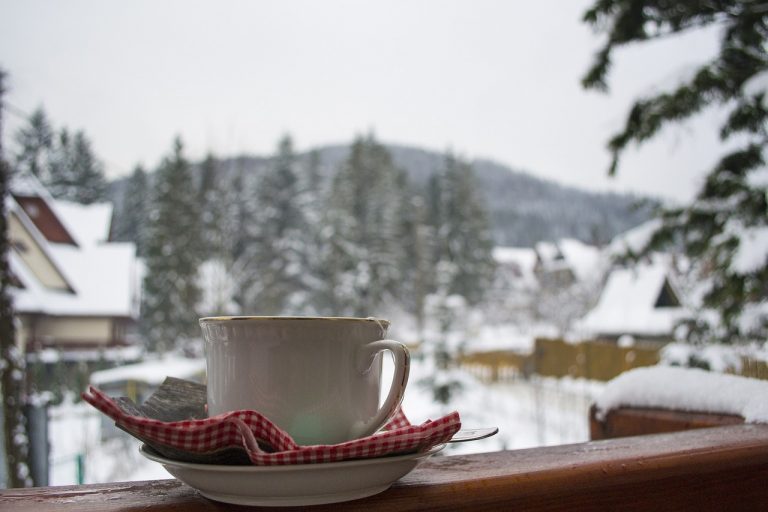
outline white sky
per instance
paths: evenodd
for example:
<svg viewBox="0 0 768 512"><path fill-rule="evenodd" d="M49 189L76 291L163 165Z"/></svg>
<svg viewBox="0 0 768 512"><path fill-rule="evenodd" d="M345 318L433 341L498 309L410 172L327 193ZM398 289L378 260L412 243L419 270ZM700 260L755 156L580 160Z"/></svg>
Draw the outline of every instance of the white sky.
<svg viewBox="0 0 768 512"><path fill-rule="evenodd" d="M280 134L291 132L300 151L321 144L350 142L355 134L373 129L380 140L441 150L451 147L465 156L489 158L542 177L587 188L649 193L679 200L692 198L703 174L718 159L717 114L706 115L681 127L666 129L657 140L637 151L628 151L617 179L608 179L606 140L619 128L632 99L683 76L717 50L715 33L698 33L619 51L610 78L610 95L583 91L579 82L601 40L580 20L590 1L391 0L385 1L324 0L240 1L0 1L0 66L10 73L8 102L29 113L42 104L55 126L86 130L110 177L128 173L138 161L153 168L170 149L173 136L180 133L192 158L200 157L209 149L220 155L272 153ZM6 148L21 120L6 114Z"/></svg>

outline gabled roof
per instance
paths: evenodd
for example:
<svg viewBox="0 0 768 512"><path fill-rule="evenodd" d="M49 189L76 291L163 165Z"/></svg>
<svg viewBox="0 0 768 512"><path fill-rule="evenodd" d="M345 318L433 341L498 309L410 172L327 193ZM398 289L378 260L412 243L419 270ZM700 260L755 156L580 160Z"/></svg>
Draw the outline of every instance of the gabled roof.
<svg viewBox="0 0 768 512"><path fill-rule="evenodd" d="M536 244L535 249L538 263L542 271L553 271L565 269L570 270L577 279L584 280L597 275L601 267L601 258L600 251L597 247L591 246L575 239L564 238L555 242L540 242Z"/></svg>
<svg viewBox="0 0 768 512"><path fill-rule="evenodd" d="M51 242L77 245L72 235L62 223L60 218L53 210L54 199L36 177L30 173L22 171L14 174L11 179L9 186L10 193L44 237Z"/></svg>
<svg viewBox="0 0 768 512"><path fill-rule="evenodd" d="M6 203L8 215L11 219L15 219L19 221L22 236L39 250L38 257L38 263L47 270L48 278L57 282L57 286L61 291L74 292L72 283L67 277L52 251L51 244L49 244L43 234L39 231L34 223L28 216L25 211L13 197L9 197ZM16 254L19 248L15 247L9 252ZM11 222L11 232L14 228L14 224ZM46 281L43 277L41 284ZM33 271L31 276L36 276ZM17 241L11 240L12 244ZM33 279L39 280L38 276ZM19 258L23 261L23 257Z"/></svg>
<svg viewBox="0 0 768 512"><path fill-rule="evenodd" d="M677 322L688 316L688 311L679 305L679 297L670 278L668 258L658 256L650 262L639 264L631 268L619 268L611 271L597 305L579 323L578 328L591 334L617 336L628 334L642 336L670 336Z"/></svg>
<svg viewBox="0 0 768 512"><path fill-rule="evenodd" d="M56 243L64 243L72 245L77 245L74 238L64 226L54 212L53 212L49 203L38 197L23 196L15 195L14 197L19 205L40 232L48 241Z"/></svg>
<svg viewBox="0 0 768 512"><path fill-rule="evenodd" d="M534 267L536 263L536 253L534 249L525 247L494 247L493 254L494 259L501 269L509 269L523 284L534 285L536 281L534 274Z"/></svg>
<svg viewBox="0 0 768 512"><path fill-rule="evenodd" d="M531 273L537 259L534 249L525 247L495 247L492 254L495 261L501 265L514 265L518 267L525 273Z"/></svg>
<svg viewBox="0 0 768 512"><path fill-rule="evenodd" d="M596 276L600 272L601 262L601 257L600 250L596 247L584 243L578 240L565 238L559 241L559 247L564 258L572 269L577 278L581 280Z"/></svg>
<svg viewBox="0 0 768 512"><path fill-rule="evenodd" d="M103 243L108 241L113 208L112 203L97 203L89 205L83 205L68 201L54 200L54 208L58 216L62 219L80 246L90 246Z"/></svg>
<svg viewBox="0 0 768 512"><path fill-rule="evenodd" d="M36 180L27 179L21 181L23 186L19 189L26 194L39 193L44 196L34 196L43 200L57 220L76 241L75 245L68 243L59 243L46 239L14 196L8 198L9 211L14 213L40 249L52 263L69 286L69 293L46 286L33 269L32 263L15 250L10 252L9 262L13 273L23 284L23 288L13 290L15 309L20 312L65 316L100 316L137 317L138 277L139 268L133 243L107 243L112 206L108 204L81 205L52 199L47 193L38 189Z"/></svg>

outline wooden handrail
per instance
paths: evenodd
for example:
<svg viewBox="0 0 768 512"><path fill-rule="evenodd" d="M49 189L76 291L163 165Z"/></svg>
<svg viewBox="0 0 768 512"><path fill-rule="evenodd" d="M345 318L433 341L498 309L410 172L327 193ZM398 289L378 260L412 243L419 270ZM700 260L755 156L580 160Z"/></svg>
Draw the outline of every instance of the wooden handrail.
<svg viewBox="0 0 768 512"><path fill-rule="evenodd" d="M388 491L363 500L311 508L318 511L333 510L397 511L402 510L523 510L527 511L682 510L768 510L768 425L737 425L664 434L613 439L577 444L463 456L435 457L398 482ZM192 489L174 480L6 490L0 492L0 511L130 512L248 510L248 508L221 504L205 499Z"/></svg>
<svg viewBox="0 0 768 512"><path fill-rule="evenodd" d="M695 429L740 424L744 423L744 418L738 415L653 408L621 407L608 411L603 418L598 413L597 408L593 405L590 409L589 417L590 423L590 439L594 440L641 435L665 433Z"/></svg>

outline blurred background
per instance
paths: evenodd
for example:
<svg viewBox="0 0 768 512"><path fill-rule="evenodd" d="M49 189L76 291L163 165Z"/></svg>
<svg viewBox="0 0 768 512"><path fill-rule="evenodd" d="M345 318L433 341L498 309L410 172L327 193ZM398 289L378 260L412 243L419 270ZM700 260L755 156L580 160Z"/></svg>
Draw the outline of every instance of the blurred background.
<svg viewBox="0 0 768 512"><path fill-rule="evenodd" d="M458 409L466 426L500 426L500 434L484 441L449 447L452 454L587 441L589 407L606 382L629 369L657 364L687 366L766 379L768 296L766 204L766 27L764 4L728 1L718 8L681 1L679 9L664 10L648 2L599 2L401 1L117 2L0 1L0 68L4 72L1 139L5 182L2 358L5 449L0 451L0 481L9 487L164 478L164 469L138 456L137 443L79 398L89 384L140 403L169 375L203 382L205 367L198 317L220 315L305 315L381 317L393 322L389 335L412 348L414 364L403 410L416 423Z"/></svg>

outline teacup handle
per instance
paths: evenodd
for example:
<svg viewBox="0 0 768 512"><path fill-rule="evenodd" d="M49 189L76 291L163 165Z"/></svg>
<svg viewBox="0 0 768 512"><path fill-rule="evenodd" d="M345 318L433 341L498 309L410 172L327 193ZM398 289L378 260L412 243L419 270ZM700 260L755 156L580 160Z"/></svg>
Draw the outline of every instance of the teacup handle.
<svg viewBox="0 0 768 512"><path fill-rule="evenodd" d="M377 413L368 423L370 432L361 435L371 434L383 426L395 412L402 401L409 376L410 366L410 355L406 345L394 340L386 339L372 342L362 347L362 372L368 371L372 360L378 353L384 350L388 350L394 355L394 374L389 393Z"/></svg>

